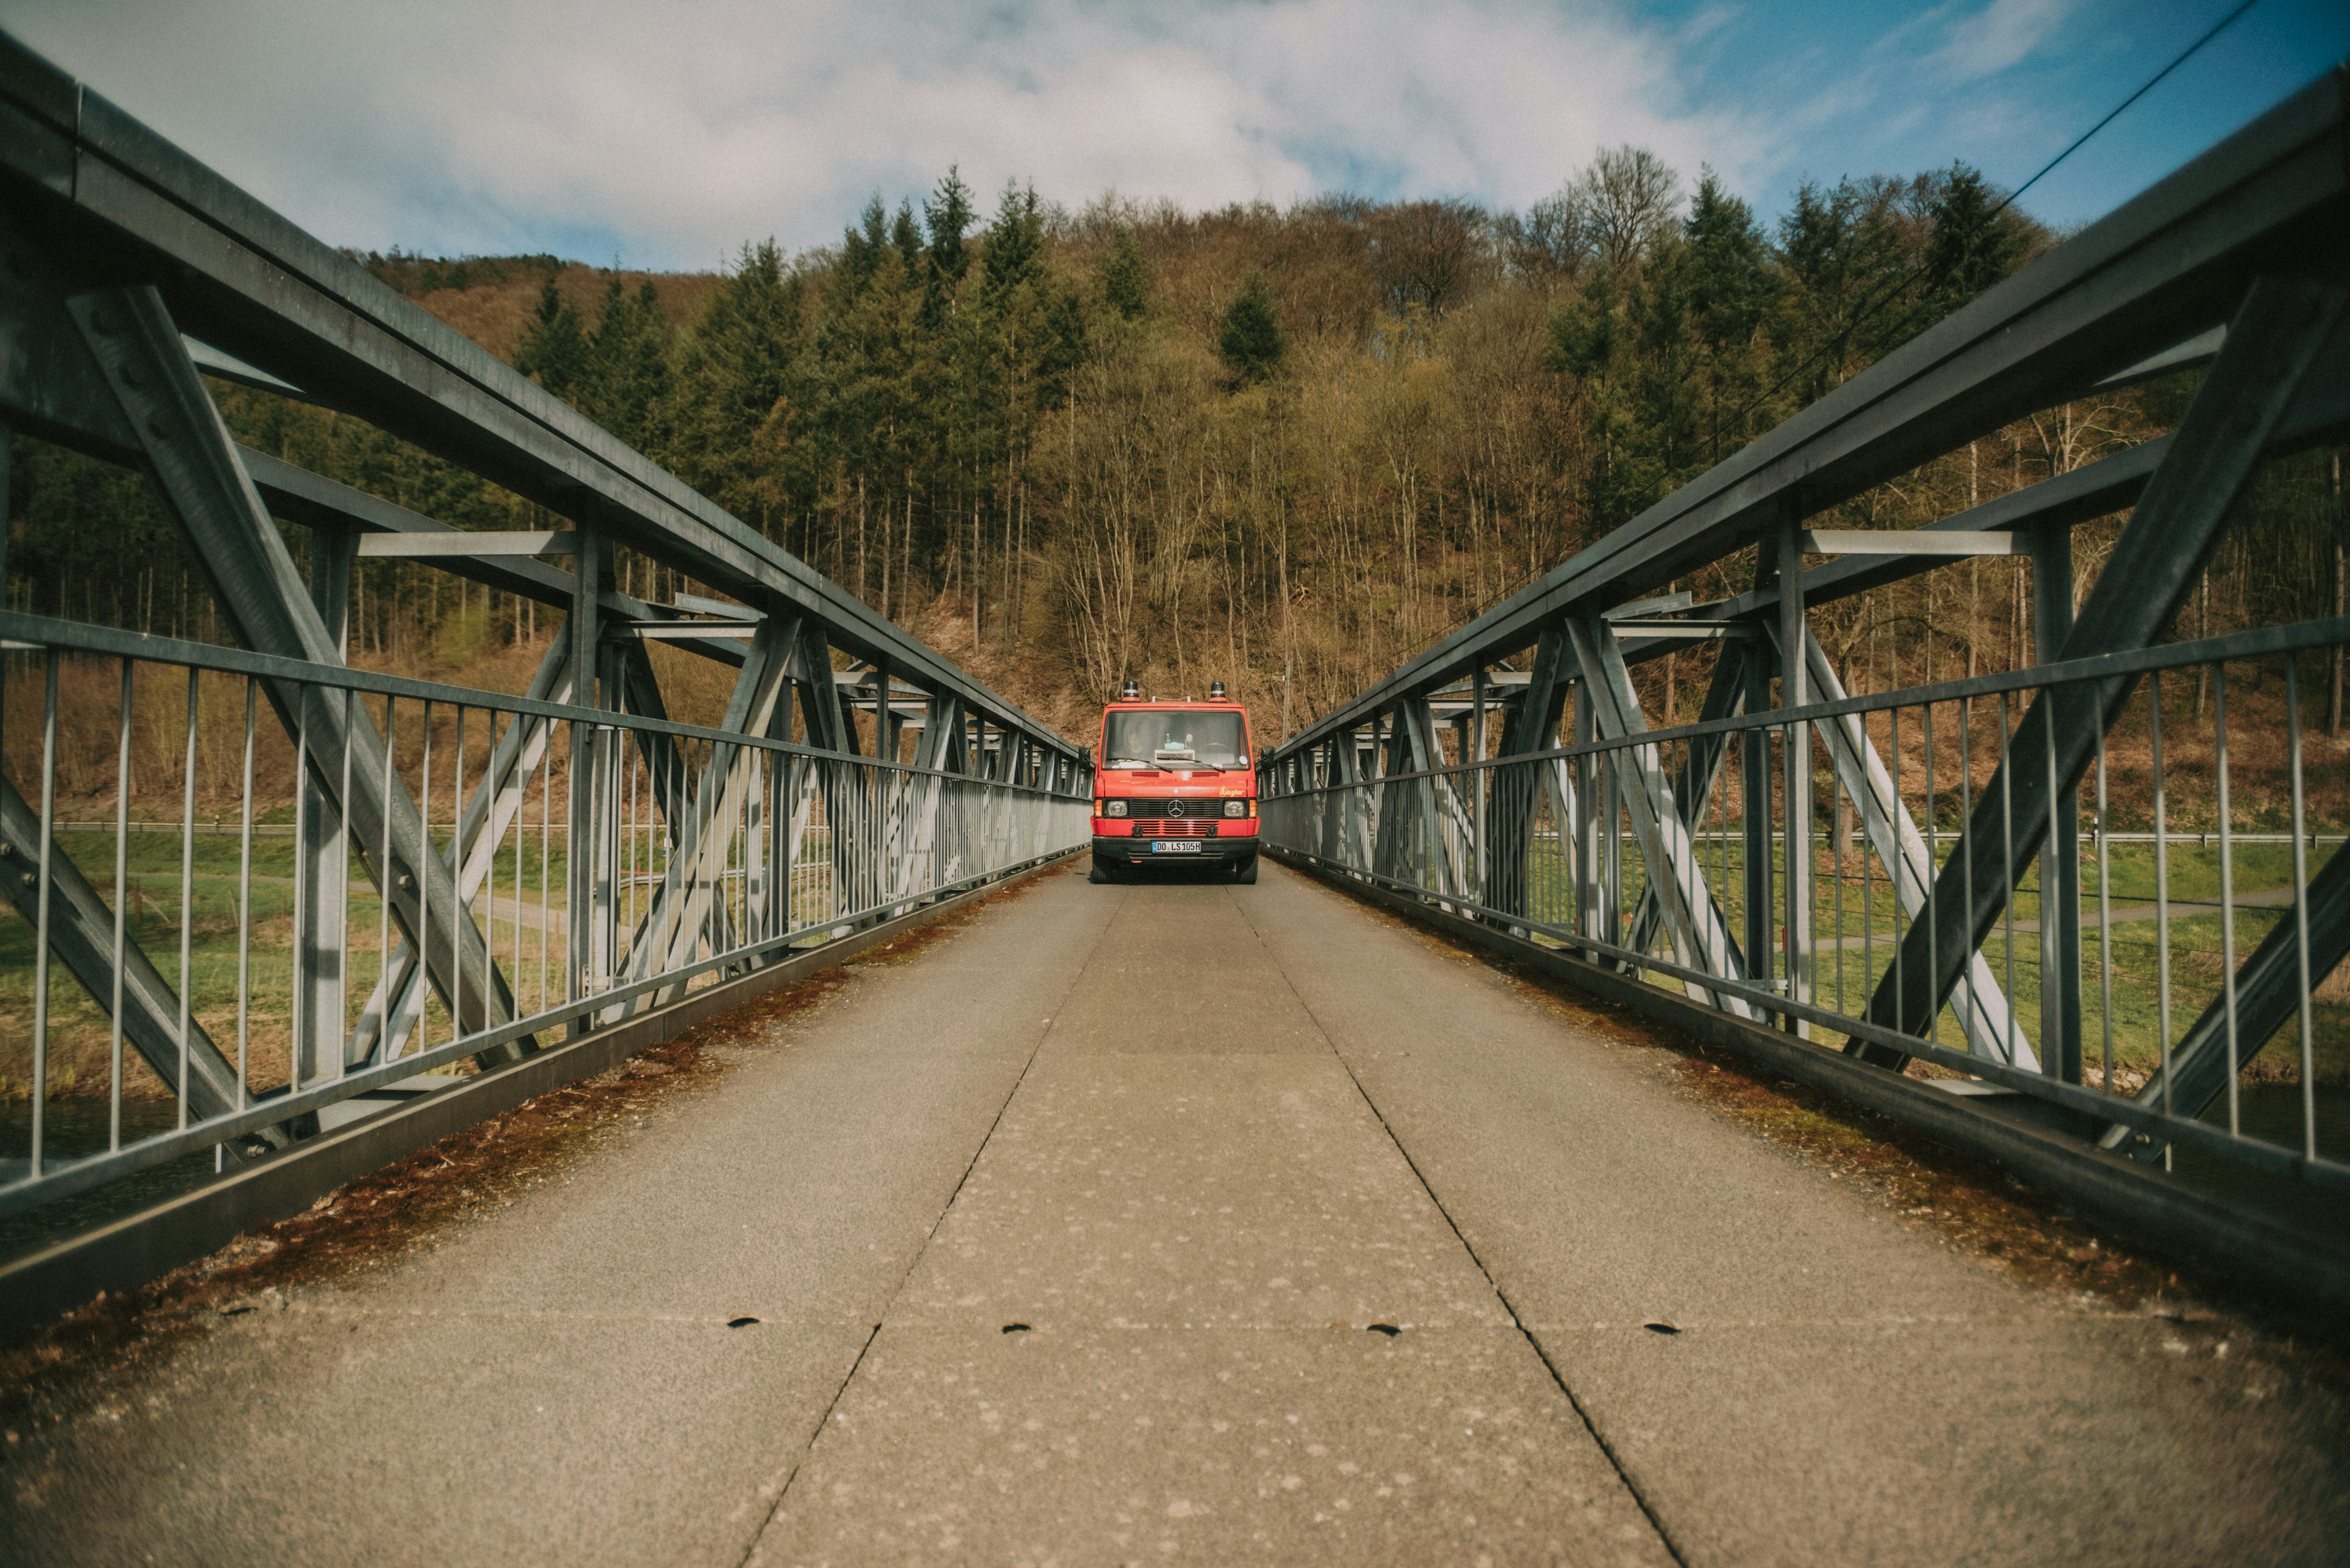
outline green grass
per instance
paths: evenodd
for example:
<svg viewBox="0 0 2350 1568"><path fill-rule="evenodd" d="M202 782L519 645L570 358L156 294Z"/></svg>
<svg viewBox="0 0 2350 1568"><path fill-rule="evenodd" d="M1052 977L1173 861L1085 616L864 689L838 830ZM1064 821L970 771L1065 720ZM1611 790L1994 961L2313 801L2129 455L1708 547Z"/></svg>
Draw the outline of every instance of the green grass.
<svg viewBox="0 0 2350 1568"><path fill-rule="evenodd" d="M193 836L185 975L182 971L182 841L176 834L132 834L126 840L125 933L170 984L188 996L192 1014L226 1055L234 1060L241 994L248 1048L248 1082L257 1090L285 1083L290 1072L296 846L285 836L255 838L249 895L252 924L244 989L238 986L239 839L232 835ZM558 836L543 859L536 839L502 845L492 886L494 919L488 926L496 961L525 1012L540 1011L561 1001L567 942L559 924L546 931L543 969L539 909L541 868L559 923L568 870ZM103 1095L110 1075L111 1030L108 1012L62 962L51 962L48 980L49 1095ZM0 1100L23 1097L29 1089L36 979L35 929L9 908L0 910ZM344 988L346 1033L380 976L383 909L355 857L346 914L348 971ZM813 927L839 913L824 829L807 834L794 880L795 926ZM58 843L111 911L114 905L116 836L95 831L61 833ZM166 1095L169 1089L125 1044L125 1091L133 1097ZM652 892L649 884L622 888L619 915L623 932L641 914ZM449 1015L437 998L428 1002L423 1033L435 1046L450 1039ZM666 856L639 835L635 869L658 875Z"/></svg>
<svg viewBox="0 0 2350 1568"><path fill-rule="evenodd" d="M2094 1077L2100 1072L2109 1027L2117 1085L2134 1085L2160 1064L2158 927L2151 918L2114 926L2110 981L2104 976L2105 945L2096 925L2099 869L2093 848L2081 858L2083 1056ZM1814 996L1821 1004L1857 1015L1891 964L1903 926L1882 867L1870 855L1864 886L1861 857L1846 852L1841 909L1832 857L1823 852L1815 875ZM2010 1002L2025 1041L2037 1044L2042 982L2039 934L2026 926L2042 915L2037 864L2015 889L2012 953L2003 916L1981 954ZM2175 913L2169 921L2171 1028L2174 1043L2221 993L2221 913L2212 909ZM1570 861L1555 840L1537 840L1530 861L1530 915L1562 927L1574 923ZM2220 888L2219 848L2189 841L2168 848L2168 889L2172 903L2217 905ZM1700 842L1700 865L1735 940L1744 942L1746 911L1742 845ZM2324 1086L2350 1085L2350 1007L2317 1002L2312 1008L2315 1081ZM2111 903L2116 911L2153 903L2156 889L2153 846L2108 845ZM2237 897L2291 886L2292 846L2259 843L2234 846L2230 881ZM2292 1018L2257 1056L2249 1039L2240 1046L2251 1080L2298 1078L2298 1020ZM2287 911L2239 905L2234 914L2236 959L2240 964ZM1617 941L1627 941L1644 888L1638 848L1627 840L1623 850L1625 888ZM1945 1008L1932 1033L1941 1044L1963 1047L1959 1012ZM1784 920L1784 853L1773 849L1773 930ZM1936 846L1938 862L1946 864L1957 843L1948 837ZM1836 941L1874 934L1873 944L1846 947ZM1661 935L1650 950L1667 952Z"/></svg>

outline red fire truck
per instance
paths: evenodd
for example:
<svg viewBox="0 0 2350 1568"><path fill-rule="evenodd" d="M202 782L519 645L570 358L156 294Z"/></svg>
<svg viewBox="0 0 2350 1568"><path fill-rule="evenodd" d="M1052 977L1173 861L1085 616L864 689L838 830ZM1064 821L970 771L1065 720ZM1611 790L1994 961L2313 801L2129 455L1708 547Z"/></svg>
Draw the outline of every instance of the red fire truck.
<svg viewBox="0 0 2350 1568"><path fill-rule="evenodd" d="M1222 681L1211 685L1208 701L1143 700L1136 681L1128 680L1118 701L1106 705L1096 774L1091 881L1119 882L1158 867L1212 866L1232 880L1253 884L1257 873L1258 820L1252 741L1244 710L1227 700Z"/></svg>

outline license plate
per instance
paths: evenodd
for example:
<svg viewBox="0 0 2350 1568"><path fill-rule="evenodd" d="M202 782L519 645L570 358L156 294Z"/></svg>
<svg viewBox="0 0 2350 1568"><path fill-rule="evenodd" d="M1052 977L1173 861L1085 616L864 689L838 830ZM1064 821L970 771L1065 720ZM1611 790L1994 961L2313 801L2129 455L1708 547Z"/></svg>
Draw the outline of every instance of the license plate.
<svg viewBox="0 0 2350 1568"><path fill-rule="evenodd" d="M1153 841L1150 851L1154 854L1199 854L1201 846L1196 841Z"/></svg>

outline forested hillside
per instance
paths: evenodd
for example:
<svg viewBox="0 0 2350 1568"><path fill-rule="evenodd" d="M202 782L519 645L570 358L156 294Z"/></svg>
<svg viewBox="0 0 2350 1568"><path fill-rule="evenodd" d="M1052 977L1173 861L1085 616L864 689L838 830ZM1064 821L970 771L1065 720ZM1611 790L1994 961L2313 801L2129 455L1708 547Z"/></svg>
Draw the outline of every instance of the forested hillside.
<svg viewBox="0 0 2350 1568"><path fill-rule="evenodd" d="M1345 196L1194 214L1107 195L1072 211L1015 186L983 206L951 170L920 203L872 202L833 247L795 257L750 243L722 276L615 275L546 256L448 259L368 253L371 271L1071 734L1122 675L1171 695L1225 679L1270 733L1286 732L1844 380L2053 243L1969 169L1804 186L1777 214L1757 214L1702 170L1691 181L1636 149L1617 149L1522 214L1452 201L1378 202ZM138 479L18 438L10 489L12 604L199 638L215 635L208 609ZM1972 563L1829 610L1822 634L1857 687L2024 658L2022 578L2003 561ZM1909 525L2093 460L2174 420L2184 388L2174 383L2026 421L1856 502L1822 525ZM342 416L216 384L239 439L463 527L552 526L538 510ZM2323 454L2272 472L2199 609L2210 628L2332 607L2338 483ZM358 658L452 674L549 635L545 615L399 561L369 561L354 588ZM659 597L691 586L623 553L626 586ZM1660 717L1682 701L1670 661L1644 673ZM1708 597L1741 587L1735 566L1682 585ZM2082 532L2085 575L2112 523Z"/></svg>

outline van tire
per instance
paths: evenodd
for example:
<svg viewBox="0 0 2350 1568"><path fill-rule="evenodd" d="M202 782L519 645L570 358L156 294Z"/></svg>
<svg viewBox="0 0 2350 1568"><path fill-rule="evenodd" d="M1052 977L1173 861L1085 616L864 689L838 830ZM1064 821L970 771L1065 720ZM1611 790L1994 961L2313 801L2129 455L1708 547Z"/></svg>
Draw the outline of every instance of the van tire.
<svg viewBox="0 0 2350 1568"><path fill-rule="evenodd" d="M1088 880L1091 885L1102 885L1113 883L1118 879L1114 867L1098 855L1091 858Z"/></svg>
<svg viewBox="0 0 2350 1568"><path fill-rule="evenodd" d="M1240 885L1253 885L1257 882L1258 864L1257 857L1253 855L1243 861L1237 864L1232 878Z"/></svg>

